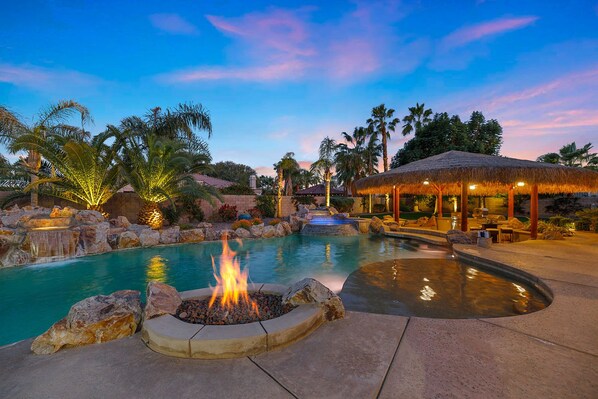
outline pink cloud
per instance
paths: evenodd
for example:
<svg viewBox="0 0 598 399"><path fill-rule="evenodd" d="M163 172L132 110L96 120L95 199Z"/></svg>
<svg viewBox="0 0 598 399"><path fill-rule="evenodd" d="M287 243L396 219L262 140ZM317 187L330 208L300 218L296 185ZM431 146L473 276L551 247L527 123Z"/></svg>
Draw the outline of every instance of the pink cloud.
<svg viewBox="0 0 598 399"><path fill-rule="evenodd" d="M481 110L487 118L496 118L503 128L504 143L500 153L504 155L532 159L544 153L557 150L567 143L575 141L579 144L596 141L598 126L598 66L587 69L568 73L550 80L526 87L522 82L503 82L504 86L488 86L466 94L466 99L455 97L444 100L454 112L458 112L465 118L474 110ZM505 88L517 87L518 89L505 91Z"/></svg>
<svg viewBox="0 0 598 399"><path fill-rule="evenodd" d="M292 80L302 75L306 65L299 61L290 61L285 63L261 66L236 68L210 67L204 68L200 68L170 73L160 76L158 79L168 83L185 83L197 81L214 80L234 80L257 81L261 82L283 80Z"/></svg>
<svg viewBox="0 0 598 399"><path fill-rule="evenodd" d="M174 34L191 35L197 34L197 28L192 24L187 21L177 14L154 14L149 16L150 21L153 26L159 29L168 33Z"/></svg>
<svg viewBox="0 0 598 399"><path fill-rule="evenodd" d="M458 29L442 39L441 46L442 48L447 49L463 46L469 43L491 36L522 28L534 23L539 18L535 16L527 16L529 17L507 18L500 19Z"/></svg>
<svg viewBox="0 0 598 399"><path fill-rule="evenodd" d="M0 82L42 91L51 90L63 89L71 87L80 87L89 88L100 83L100 79L93 76L76 71L60 69L51 69L28 65L0 64Z"/></svg>
<svg viewBox="0 0 598 399"><path fill-rule="evenodd" d="M325 78L344 83L368 77L386 68L396 74L406 73L414 69L421 58L418 52L410 51L408 59L396 60L397 47L411 49L412 43L399 43L391 25L398 17L396 1L382 2L355 3L355 9L336 20L316 23L312 21L311 15L314 9L306 7L294 10L271 8L261 12L254 12L232 18L210 15L205 16L208 21L223 34L231 38L231 65L201 66L184 71L174 71L160 76L160 80L171 83L210 80L235 80L258 81L291 80L308 77L312 79ZM396 64L405 62L406 66Z"/></svg>

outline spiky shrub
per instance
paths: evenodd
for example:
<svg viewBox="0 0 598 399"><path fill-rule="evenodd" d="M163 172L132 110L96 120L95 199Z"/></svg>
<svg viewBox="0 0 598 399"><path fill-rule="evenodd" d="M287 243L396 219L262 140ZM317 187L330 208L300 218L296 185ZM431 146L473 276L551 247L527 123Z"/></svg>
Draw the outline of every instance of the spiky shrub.
<svg viewBox="0 0 598 399"><path fill-rule="evenodd" d="M237 230L238 228L242 228L249 231L252 225L251 221L247 220L239 220L235 222L234 222L231 227L233 230Z"/></svg>
<svg viewBox="0 0 598 399"><path fill-rule="evenodd" d="M277 218L273 219L268 223L271 226L275 226L281 223L281 220Z"/></svg>
<svg viewBox="0 0 598 399"><path fill-rule="evenodd" d="M51 135L44 138L34 135L24 135L14 142L40 154L50 163L51 168L40 168L36 174L36 178L23 191L36 189L41 193L84 205L88 209L103 211L102 207L123 184L123 180L119 178L118 169L115 162L116 153L114 149L106 145L100 140L95 140L90 143L79 139L71 139L57 135Z"/></svg>
<svg viewBox="0 0 598 399"><path fill-rule="evenodd" d="M144 139L144 143L140 144L133 141L128 142L130 146L125 148L125 156L121 166L125 178L144 202L138 216L138 223L148 225L154 229L162 228L163 216L158 204L169 200L174 208L176 198L184 195L199 199L205 199L212 203L212 196L220 197L216 190L210 186L198 184L193 178L191 174L204 167L206 162L205 154L190 153L182 142L150 135Z"/></svg>
<svg viewBox="0 0 598 399"><path fill-rule="evenodd" d="M341 197L331 197L330 200L331 205L336 208L338 212L344 213L348 213L352 211L354 203L354 199L353 198Z"/></svg>

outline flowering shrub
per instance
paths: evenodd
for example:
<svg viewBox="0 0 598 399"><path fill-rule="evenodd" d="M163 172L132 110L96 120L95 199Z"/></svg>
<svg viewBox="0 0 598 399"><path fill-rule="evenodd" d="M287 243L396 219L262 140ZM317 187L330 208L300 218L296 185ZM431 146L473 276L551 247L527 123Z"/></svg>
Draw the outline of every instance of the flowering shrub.
<svg viewBox="0 0 598 399"><path fill-rule="evenodd" d="M270 226L274 226L279 224L280 222L281 224L281 220L277 218L274 219L273 219L268 223Z"/></svg>
<svg viewBox="0 0 598 399"><path fill-rule="evenodd" d="M258 225L263 223L263 221L259 218L256 217L251 220L252 225Z"/></svg>
<svg viewBox="0 0 598 399"><path fill-rule="evenodd" d="M223 204L218 210L218 215L221 217L223 221L232 221L236 219L237 217L237 207L235 206L231 206L227 204Z"/></svg>
<svg viewBox="0 0 598 399"><path fill-rule="evenodd" d="M239 228L242 228L249 231L252 225L252 222L248 220L238 220L232 224L232 229L235 230Z"/></svg>

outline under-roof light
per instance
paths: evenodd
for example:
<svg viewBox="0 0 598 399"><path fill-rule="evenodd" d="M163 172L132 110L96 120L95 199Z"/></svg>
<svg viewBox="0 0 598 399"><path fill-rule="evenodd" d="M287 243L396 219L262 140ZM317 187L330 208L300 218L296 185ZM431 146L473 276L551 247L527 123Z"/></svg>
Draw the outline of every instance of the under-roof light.
<svg viewBox="0 0 598 399"><path fill-rule="evenodd" d="M517 186L520 187L522 187L526 184L522 181L518 181L520 182L517 182Z"/></svg>
<svg viewBox="0 0 598 399"><path fill-rule="evenodd" d="M428 185L431 183L427 180L426 179L423 183L423 185Z"/></svg>
<svg viewBox="0 0 598 399"><path fill-rule="evenodd" d="M475 190L476 189L476 185L474 184L473 184L469 186L470 191L471 190Z"/></svg>

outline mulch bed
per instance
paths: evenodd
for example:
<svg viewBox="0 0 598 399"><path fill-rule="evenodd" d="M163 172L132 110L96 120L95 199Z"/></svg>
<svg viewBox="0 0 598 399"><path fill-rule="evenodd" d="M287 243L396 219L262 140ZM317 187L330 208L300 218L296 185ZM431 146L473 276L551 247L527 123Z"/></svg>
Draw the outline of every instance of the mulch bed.
<svg viewBox="0 0 598 399"><path fill-rule="evenodd" d="M185 322L196 324L215 325L223 325L244 324L259 321L263 321L282 316L297 307L289 304L282 305L282 296L278 295L253 292L249 294L250 299L257 303L259 314L255 313L251 306L245 303L240 303L230 310L221 306L218 298L210 309L208 306L210 298L202 299L192 299L183 301L176 312L176 317Z"/></svg>

